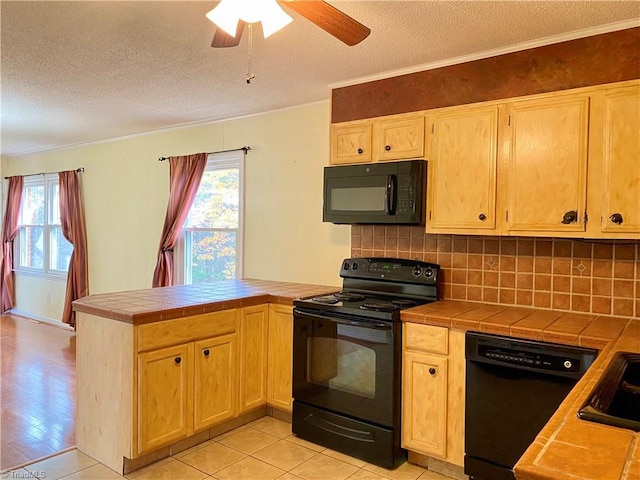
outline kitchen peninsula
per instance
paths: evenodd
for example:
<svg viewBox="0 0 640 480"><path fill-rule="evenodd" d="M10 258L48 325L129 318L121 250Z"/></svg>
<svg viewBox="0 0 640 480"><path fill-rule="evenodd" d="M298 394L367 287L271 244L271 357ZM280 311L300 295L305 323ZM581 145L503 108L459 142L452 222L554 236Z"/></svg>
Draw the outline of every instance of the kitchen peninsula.
<svg viewBox="0 0 640 480"><path fill-rule="evenodd" d="M255 280L239 280L92 295L73 302L77 315L77 448L120 474L124 474L226 431L265 415L269 405L286 414L291 408L292 302L294 298L331 292L334 287Z"/></svg>

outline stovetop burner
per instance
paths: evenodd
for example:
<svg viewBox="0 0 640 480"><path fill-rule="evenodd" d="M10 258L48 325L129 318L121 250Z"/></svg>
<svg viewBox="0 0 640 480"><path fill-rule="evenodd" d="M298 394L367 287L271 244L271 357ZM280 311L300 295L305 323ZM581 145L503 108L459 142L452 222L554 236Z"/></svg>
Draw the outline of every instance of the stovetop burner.
<svg viewBox="0 0 640 480"><path fill-rule="evenodd" d="M391 303L397 307L406 308L417 305L418 302L414 300L409 299L405 299L397 298L399 299L395 299L391 300Z"/></svg>
<svg viewBox="0 0 640 480"><path fill-rule="evenodd" d="M382 312L391 312L395 310L399 309L399 306L394 305L393 302L364 302L359 308L363 310L370 310Z"/></svg>
<svg viewBox="0 0 640 480"><path fill-rule="evenodd" d="M332 296L341 301L360 301L365 299L365 296L361 294L356 293L344 292L338 292Z"/></svg>
<svg viewBox="0 0 640 480"><path fill-rule="evenodd" d="M312 301L320 303L329 305L338 303L339 299L334 295L327 295L325 296L320 296L312 297Z"/></svg>

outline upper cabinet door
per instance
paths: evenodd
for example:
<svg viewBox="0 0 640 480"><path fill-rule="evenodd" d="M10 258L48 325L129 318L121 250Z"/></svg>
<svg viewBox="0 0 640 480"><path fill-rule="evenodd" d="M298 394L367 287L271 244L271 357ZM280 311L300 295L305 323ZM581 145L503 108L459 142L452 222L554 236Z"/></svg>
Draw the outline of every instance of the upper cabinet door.
<svg viewBox="0 0 640 480"><path fill-rule="evenodd" d="M603 165L604 195L601 216L602 232L611 233L640 234L640 86L609 90L605 95L603 153Z"/></svg>
<svg viewBox="0 0 640 480"><path fill-rule="evenodd" d="M434 233L468 233L487 234L496 230L496 182L498 106L491 106L454 108L427 117L427 126L431 131L428 153L428 192L429 198L427 231Z"/></svg>
<svg viewBox="0 0 640 480"><path fill-rule="evenodd" d="M364 163L372 161L372 127L371 123L347 123L345 124L337 124L331 125L331 141L330 164L334 165L339 164Z"/></svg>
<svg viewBox="0 0 640 480"><path fill-rule="evenodd" d="M589 100L588 95L562 95L515 103L508 110L509 160L507 170L507 228L510 233L520 234L524 232L541 235L561 235L566 232L583 232L585 227L586 180L588 140Z"/></svg>
<svg viewBox="0 0 640 480"><path fill-rule="evenodd" d="M420 115L413 115L409 116L403 116L376 121L374 125L374 159L377 161L386 161L408 159L422 158L424 154L424 116Z"/></svg>

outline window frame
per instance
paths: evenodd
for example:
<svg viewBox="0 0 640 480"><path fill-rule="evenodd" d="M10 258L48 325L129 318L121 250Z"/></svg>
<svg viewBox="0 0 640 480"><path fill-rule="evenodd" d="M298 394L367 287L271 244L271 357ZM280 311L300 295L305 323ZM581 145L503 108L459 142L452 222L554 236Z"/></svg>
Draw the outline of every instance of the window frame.
<svg viewBox="0 0 640 480"><path fill-rule="evenodd" d="M39 177L33 178L25 178L23 183L22 200L24 199L25 192L27 187L33 187L42 186L44 189L44 224L26 224L18 223L18 230L13 244L14 262L13 271L20 274L25 274L38 277L50 277L60 279L67 279L69 264L66 270L59 270L51 267L51 233L54 228L62 228L61 223L52 223L54 203L53 198L54 187L58 185L58 201L57 203L58 213L60 208L59 201L59 178L57 174L46 174ZM43 229L43 268L38 268L22 265L20 265L21 253L22 233L24 227L37 227ZM19 222L20 222L24 205L24 201L21 204Z"/></svg>
<svg viewBox="0 0 640 480"><path fill-rule="evenodd" d="M225 232L236 231L236 279L244 279L244 247L245 213L245 162L246 154L241 150L228 152L212 153L208 155L205 172L233 168L239 168L239 185L238 228L234 229L222 228L209 228L187 227L183 225L174 248L174 285L185 285L187 280L190 280L187 267L189 248L186 241L186 232L211 232L220 231Z"/></svg>

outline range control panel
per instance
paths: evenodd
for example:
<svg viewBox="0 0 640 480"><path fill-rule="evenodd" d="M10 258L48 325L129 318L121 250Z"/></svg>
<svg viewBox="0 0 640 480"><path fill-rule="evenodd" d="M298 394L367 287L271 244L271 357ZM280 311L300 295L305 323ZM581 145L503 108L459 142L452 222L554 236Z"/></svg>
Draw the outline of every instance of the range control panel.
<svg viewBox="0 0 640 480"><path fill-rule="evenodd" d="M481 345L479 347L478 356L506 364L527 366L539 369L561 372L578 372L580 369L580 362L578 359L552 355L548 354L542 354L525 351L508 349L509 348L492 347Z"/></svg>
<svg viewBox="0 0 640 480"><path fill-rule="evenodd" d="M370 280L383 280L395 282L435 285L438 275L439 265L415 260L388 258L348 258L343 261L340 273L341 278L346 278Z"/></svg>

